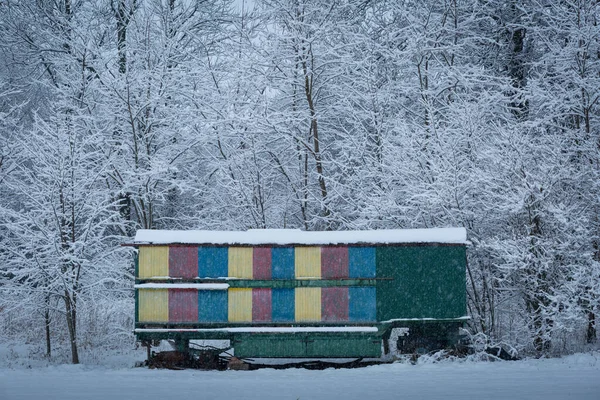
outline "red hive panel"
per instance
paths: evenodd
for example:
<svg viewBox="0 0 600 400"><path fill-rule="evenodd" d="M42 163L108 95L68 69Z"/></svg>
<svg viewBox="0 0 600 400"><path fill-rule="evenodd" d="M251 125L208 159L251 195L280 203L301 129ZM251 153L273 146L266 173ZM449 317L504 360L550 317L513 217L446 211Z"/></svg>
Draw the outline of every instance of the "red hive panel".
<svg viewBox="0 0 600 400"><path fill-rule="evenodd" d="M271 248L255 247L253 250L253 279L271 279L272 275L271 256Z"/></svg>
<svg viewBox="0 0 600 400"><path fill-rule="evenodd" d="M348 278L348 247L321 247L321 279L335 279Z"/></svg>
<svg viewBox="0 0 600 400"><path fill-rule="evenodd" d="M266 322L272 320L272 292L270 288L254 288L252 291L252 320L259 322Z"/></svg>
<svg viewBox="0 0 600 400"><path fill-rule="evenodd" d="M349 306L348 287L325 287L321 289L321 319L324 321L348 321L349 317Z"/></svg>
<svg viewBox="0 0 600 400"><path fill-rule="evenodd" d="M169 301L168 300L169 309L169 322L193 322L198 321L198 291L194 289L168 289Z"/></svg>
<svg viewBox="0 0 600 400"><path fill-rule="evenodd" d="M169 247L169 277L193 279L198 276L198 248L189 246L181 247L179 246Z"/></svg>

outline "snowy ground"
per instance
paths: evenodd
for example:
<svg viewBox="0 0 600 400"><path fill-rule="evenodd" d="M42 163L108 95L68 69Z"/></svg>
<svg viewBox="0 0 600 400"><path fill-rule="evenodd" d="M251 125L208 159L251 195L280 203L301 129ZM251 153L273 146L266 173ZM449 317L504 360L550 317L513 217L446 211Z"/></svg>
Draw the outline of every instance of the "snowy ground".
<svg viewBox="0 0 600 400"><path fill-rule="evenodd" d="M155 370L117 366L121 362L132 362L131 355L115 356L111 367L87 364L75 366L69 365L42 366L36 365L30 368L23 363L0 366L0 400L25 399L155 399L320 399L495 399L573 399L600 400L600 352L569 356L561 359L526 360L515 362L482 362L462 361L431 363L425 359L416 365L399 363L354 369L332 369L313 371L300 369L243 371L183 371ZM135 358L143 359L142 353L136 353Z"/></svg>

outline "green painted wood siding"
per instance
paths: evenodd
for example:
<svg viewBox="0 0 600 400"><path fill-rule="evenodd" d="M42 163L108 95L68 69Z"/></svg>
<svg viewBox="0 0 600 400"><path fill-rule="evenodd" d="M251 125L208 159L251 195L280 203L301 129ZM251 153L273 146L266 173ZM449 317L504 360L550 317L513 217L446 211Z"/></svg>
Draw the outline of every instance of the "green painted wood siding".
<svg viewBox="0 0 600 400"><path fill-rule="evenodd" d="M377 321L383 321L399 318L458 318L466 315L466 250L464 246L413 246L381 247L377 248L377 277L393 278L389 280L381 280L377 282Z"/></svg>

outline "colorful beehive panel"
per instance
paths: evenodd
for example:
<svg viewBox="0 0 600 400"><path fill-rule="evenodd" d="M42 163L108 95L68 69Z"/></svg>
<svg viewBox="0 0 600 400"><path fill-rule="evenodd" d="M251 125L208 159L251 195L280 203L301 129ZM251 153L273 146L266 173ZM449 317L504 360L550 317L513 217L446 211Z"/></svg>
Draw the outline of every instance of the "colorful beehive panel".
<svg viewBox="0 0 600 400"><path fill-rule="evenodd" d="M376 292L374 287L355 287L343 286L321 287L277 287L277 281L301 280L332 280L375 277L375 249L371 247L350 248L346 247L276 247L157 246L140 248L138 277L146 279L212 279L261 280L274 283L271 287L235 288L224 290L207 290L172 288L160 285L160 289L143 287L138 289L138 322L201 323L226 322L236 323L253 322L319 322L374 321L376 317Z"/></svg>
<svg viewBox="0 0 600 400"><path fill-rule="evenodd" d="M139 278L168 277L170 275L169 266L169 258L170 248L167 246L155 246L153 247L144 247L140 249L139 256L139 270L137 274Z"/></svg>
<svg viewBox="0 0 600 400"><path fill-rule="evenodd" d="M291 322L295 320L295 289L291 288L273 288L271 291L272 300L271 304L272 308L272 322Z"/></svg>
<svg viewBox="0 0 600 400"><path fill-rule="evenodd" d="M138 322L168 322L172 323L189 322L311 322L375 321L376 315L375 287L312 287L310 288L230 288L226 290L166 289L138 288Z"/></svg>
<svg viewBox="0 0 600 400"><path fill-rule="evenodd" d="M169 322L195 322L199 320L198 309L198 291L193 289L168 289L168 296Z"/></svg>
<svg viewBox="0 0 600 400"><path fill-rule="evenodd" d="M271 248L271 269L272 279L294 279L295 275L294 248L292 247L285 247L281 248Z"/></svg>
<svg viewBox="0 0 600 400"><path fill-rule="evenodd" d="M196 247L187 246L185 247L170 247L168 251L168 276L175 278L181 278L194 279L198 274L198 257L199 253Z"/></svg>
<svg viewBox="0 0 600 400"><path fill-rule="evenodd" d="M272 279L272 266L273 262L272 257L272 249L267 247L255 247L252 251L252 279L258 279L267 280Z"/></svg>
<svg viewBox="0 0 600 400"><path fill-rule="evenodd" d="M223 290L198 290L198 322L228 322L228 301L227 291Z"/></svg>
<svg viewBox="0 0 600 400"><path fill-rule="evenodd" d="M169 314L168 299L169 295L167 289L162 289L158 290L155 289L151 290L138 290L138 321L144 321L169 322Z"/></svg>
<svg viewBox="0 0 600 400"><path fill-rule="evenodd" d="M228 262L229 264L228 248L224 247L198 247L197 250L198 254L197 275L200 278L219 278L228 276Z"/></svg>
<svg viewBox="0 0 600 400"><path fill-rule="evenodd" d="M186 279L203 278L227 278L268 280L297 279L333 279L356 278L374 278L376 274L376 249L372 247L224 247L163 246L140 247L138 278L145 279L170 277Z"/></svg>

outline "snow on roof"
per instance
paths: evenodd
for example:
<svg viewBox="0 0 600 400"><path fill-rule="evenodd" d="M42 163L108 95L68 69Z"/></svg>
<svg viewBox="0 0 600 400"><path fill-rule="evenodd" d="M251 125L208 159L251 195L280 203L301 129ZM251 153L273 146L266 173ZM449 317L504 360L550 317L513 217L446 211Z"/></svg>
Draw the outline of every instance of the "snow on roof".
<svg viewBox="0 0 600 400"><path fill-rule="evenodd" d="M367 326L351 326L349 327L238 327L216 328L197 329L175 328L170 329L158 328L137 328L133 331L137 333L172 332L220 332L243 333L247 332L258 333L296 333L319 332L376 332L378 331L377 327Z"/></svg>
<svg viewBox="0 0 600 400"><path fill-rule="evenodd" d="M150 244L184 244L207 245L325 245L348 244L389 244L412 243L430 243L467 244L466 228L434 228L432 229L375 230L349 231L304 231L297 229L252 229L245 231L219 231L197 230L182 231L170 230L137 230L133 245Z"/></svg>
<svg viewBox="0 0 600 400"><path fill-rule="evenodd" d="M210 290L226 290L229 288L229 284L211 283L197 284L169 283L147 283L143 284L138 284L134 285L134 289L187 289Z"/></svg>

